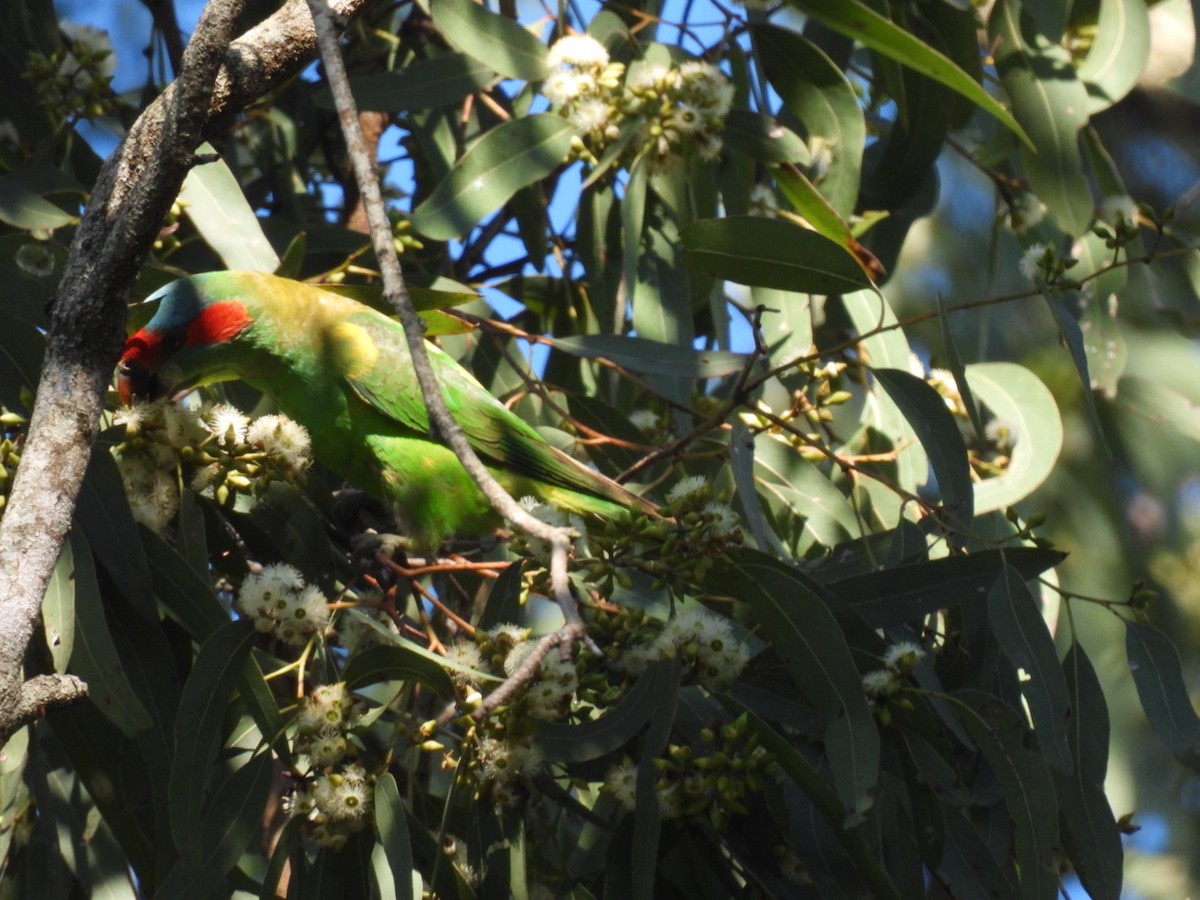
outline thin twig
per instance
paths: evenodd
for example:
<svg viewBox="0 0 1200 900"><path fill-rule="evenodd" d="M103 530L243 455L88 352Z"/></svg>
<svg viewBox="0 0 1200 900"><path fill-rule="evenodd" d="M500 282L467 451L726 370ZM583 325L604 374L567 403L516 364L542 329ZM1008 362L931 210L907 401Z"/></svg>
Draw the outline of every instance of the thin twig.
<svg viewBox="0 0 1200 900"><path fill-rule="evenodd" d="M551 548L551 579L554 595L568 625L582 625L576 602L571 592L567 572L567 562L572 536L568 529L549 526L529 514L498 484L481 462L446 406L425 345L423 323L413 307L395 248L393 235L381 194L374 162L367 156L355 104L326 0L307 0L315 25L322 57L362 196L383 281L385 297L397 312L404 329L414 369L431 422L439 436L452 450L492 505L504 518L531 536L547 542Z"/></svg>

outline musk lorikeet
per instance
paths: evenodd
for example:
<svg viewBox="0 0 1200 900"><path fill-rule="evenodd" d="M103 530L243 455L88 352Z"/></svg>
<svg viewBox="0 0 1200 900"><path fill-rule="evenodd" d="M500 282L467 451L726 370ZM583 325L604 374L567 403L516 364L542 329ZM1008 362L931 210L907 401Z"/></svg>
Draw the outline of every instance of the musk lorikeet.
<svg viewBox="0 0 1200 900"><path fill-rule="evenodd" d="M488 502L452 452L430 436L427 414L400 324L363 304L318 287L260 273L215 272L177 280L148 298L160 302L150 321L127 340L119 362L118 385L122 400L146 399L217 381L241 379L274 398L281 411L309 429L316 457L337 474L391 505L407 535L428 548L449 536L478 536L500 523ZM448 407L481 460L513 497L531 496L571 512L609 516L630 508L654 513L653 505L558 450L500 402L443 351L431 344L428 349Z"/></svg>

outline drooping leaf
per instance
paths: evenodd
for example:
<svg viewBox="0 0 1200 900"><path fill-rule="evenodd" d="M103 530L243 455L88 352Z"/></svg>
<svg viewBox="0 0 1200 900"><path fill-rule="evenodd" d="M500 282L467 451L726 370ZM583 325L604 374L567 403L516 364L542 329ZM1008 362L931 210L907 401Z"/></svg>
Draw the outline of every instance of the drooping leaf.
<svg viewBox="0 0 1200 900"><path fill-rule="evenodd" d="M120 473L102 436L93 451L77 503L76 518L97 560L110 576L125 600L148 620L157 619L157 612L151 598L151 580L138 526L133 517Z"/></svg>
<svg viewBox="0 0 1200 900"><path fill-rule="evenodd" d="M374 866L379 889L384 890L384 881L389 884L392 896L400 900L413 900L413 854L409 837L404 802L399 793L395 779L389 772L376 779L374 794L374 808L375 824L379 834L379 844L386 861L386 867Z"/></svg>
<svg viewBox="0 0 1200 900"><path fill-rule="evenodd" d="M816 708L826 722L825 738L838 794L849 811L849 828L872 806L872 793L879 771L880 746L878 730L866 702L859 675L844 636L833 615L822 588L793 567L755 550L742 550L736 556L736 566L710 572L709 587L747 603L761 627L772 636L774 646L800 692Z"/></svg>
<svg viewBox="0 0 1200 900"><path fill-rule="evenodd" d="M1125 619L1126 635L1126 650L1131 673L1144 711L1154 731L1179 762L1196 772L1200 772L1200 720L1193 706L1183 676L1179 654L1168 636L1153 626Z"/></svg>
<svg viewBox="0 0 1200 900"><path fill-rule="evenodd" d="M205 846L202 831L204 795L212 774L211 769L222 740L222 722L230 695L248 657L255 632L250 621L226 622L203 644L184 688L175 729L175 756L172 762L169 792L171 800L171 832L183 864L198 869L202 866Z"/></svg>
<svg viewBox="0 0 1200 900"><path fill-rule="evenodd" d="M747 110L733 109L728 115L722 135L728 147L747 154L757 161L768 164L775 164L788 162L807 166L811 160L809 148L798 135L769 116Z"/></svg>
<svg viewBox="0 0 1200 900"><path fill-rule="evenodd" d="M426 649L407 644L381 645L369 647L355 654L342 671L342 679L351 689L383 681L415 681L426 685L444 697L452 697L454 692L452 682L439 658Z"/></svg>
<svg viewBox="0 0 1200 900"><path fill-rule="evenodd" d="M921 619L940 610L965 604L986 602L988 591L1006 564L1019 572L1022 579L1030 579L1061 562L1066 555L1056 551L1031 548L1017 548L1003 551L987 550L965 555L957 555L843 579L825 585L874 629Z"/></svg>
<svg viewBox="0 0 1200 900"><path fill-rule="evenodd" d="M477 625L481 629L489 629L504 623L516 623L519 619L521 604L523 559L518 559L500 572L489 594L488 601Z"/></svg>
<svg viewBox="0 0 1200 900"><path fill-rule="evenodd" d="M912 352L892 310L885 298L875 291L859 290L841 297L842 306L858 334L864 336L859 345L866 354L866 362L873 367L907 370ZM899 486L913 493L928 480L929 462L923 447L912 427L898 407L884 391L872 390L863 422L879 430L897 452L897 478Z"/></svg>
<svg viewBox="0 0 1200 900"><path fill-rule="evenodd" d="M578 763L601 758L626 745L661 710L665 696L671 687L669 682L673 675L671 668L663 666L649 666L623 698L603 715L593 720L576 725L568 725L542 720L538 721L534 740L543 758L564 763Z"/></svg>
<svg viewBox="0 0 1200 900"><path fill-rule="evenodd" d="M65 212L24 185L14 176L0 176L0 222L27 231L45 234L75 221L77 217Z"/></svg>
<svg viewBox="0 0 1200 900"><path fill-rule="evenodd" d="M990 114L1024 140L1028 140L1021 127L1004 106L989 94L982 85L937 50L881 15L865 3L855 0L836 3L821 2L817 0L792 0L816 20L883 55L919 72L967 98Z"/></svg>
<svg viewBox="0 0 1200 900"><path fill-rule="evenodd" d="M247 201L236 176L222 159L192 167L185 179L180 196L185 203L184 212L204 239L221 258L228 269L272 273L280 266L280 260L266 237L256 214ZM211 145L203 144L198 153L215 153Z"/></svg>
<svg viewBox="0 0 1200 900"><path fill-rule="evenodd" d="M203 900L213 895L213 886L222 882L255 837L261 834L262 812L272 785L273 764L269 754L259 754L238 768L217 790L205 814L202 829L202 844L195 854L184 854L158 886L157 894L183 900Z"/></svg>
<svg viewBox="0 0 1200 900"><path fill-rule="evenodd" d="M859 193L863 151L866 135L864 116L855 91L840 68L814 43L794 32L770 25L758 25L751 28L754 50L771 84L779 94L786 112L800 121L809 137L810 151L814 148L814 139L819 139L823 176L816 185L840 216L846 217L853 213Z"/></svg>
<svg viewBox="0 0 1200 900"><path fill-rule="evenodd" d="M621 337L609 335L580 335L562 338L546 338L547 343L554 348L575 356L587 359L607 359L629 370L643 374L699 380L724 376L740 371L748 358L743 354L718 350L699 350L636 337Z"/></svg>
<svg viewBox="0 0 1200 900"><path fill-rule="evenodd" d="M103 715L128 738L154 725L154 720L131 685L125 670L126 665L115 645L106 616L89 544L77 528L71 534L65 547L69 547L73 567L75 628L76 638L69 668L88 683L90 700Z"/></svg>
<svg viewBox="0 0 1200 900"><path fill-rule="evenodd" d="M1022 714L1008 706L998 698L978 691L964 690L953 694L964 710L962 720L999 782L1014 831L1014 848L1020 883L1020 895L1027 900L1054 900L1058 893L1058 812L1051 773L1042 756L1027 738L1028 730Z"/></svg>
<svg viewBox="0 0 1200 900"><path fill-rule="evenodd" d="M966 368L966 382L971 385L976 396L1011 433L1012 448L1008 465L1002 474L976 483L974 489L976 515L1006 508L1030 495L1050 474L1062 449L1063 429L1057 405L1052 394L1038 378L1026 369L1013 363L974 363Z"/></svg>
<svg viewBox="0 0 1200 900"><path fill-rule="evenodd" d="M1086 88L1077 77L1068 53L1053 38L1025 26L1025 20L1038 5L1024 0L1002 0L996 3L989 18L989 36L994 45L997 69L1013 107L1013 115L1028 136L1031 145L1022 151L1022 160L1034 192L1047 205L1050 216L1070 235L1083 235L1092 216L1093 204L1078 142L1078 131L1086 123L1089 100Z"/></svg>
<svg viewBox="0 0 1200 900"><path fill-rule="evenodd" d="M412 213L411 219L414 229L435 240L447 240L464 234L487 215L500 207L520 189L548 175L562 163L567 153L574 130L563 118L549 114L535 114L506 122L488 131L454 166L428 197Z"/></svg>
<svg viewBox="0 0 1200 900"><path fill-rule="evenodd" d="M498 79L498 74L489 64L462 53L448 53L429 59L415 61L397 71L352 77L350 81L352 92L360 109L391 112L441 108L454 105L468 96L485 89ZM332 95L323 89L313 98L316 105L333 108Z"/></svg>
<svg viewBox="0 0 1200 900"><path fill-rule="evenodd" d="M75 634L75 566L70 541L64 543L41 604L42 629L56 673L64 673L71 658Z"/></svg>
<svg viewBox="0 0 1200 900"><path fill-rule="evenodd" d="M1006 564L988 594L989 620L999 645L1014 667L1025 672L1020 687L1028 705L1040 746L1050 766L1059 772L1070 773L1074 767L1068 740L1068 731L1072 714L1065 677L1050 634L1037 604L1020 573Z"/></svg>
<svg viewBox="0 0 1200 900"><path fill-rule="evenodd" d="M973 518L974 498L965 444L956 422L939 394L924 380L899 369L873 369L874 374L911 425L926 450L942 499L942 504L954 522L961 523L962 529L969 529Z"/></svg>
<svg viewBox="0 0 1200 900"><path fill-rule="evenodd" d="M823 235L784 220L749 216L699 220L683 230L684 264L719 278L747 285L756 285L803 293L838 294L869 286L871 282L856 258L841 246Z"/></svg>
<svg viewBox="0 0 1200 900"><path fill-rule="evenodd" d="M1080 644L1073 642L1063 662L1071 708L1074 712L1068 731L1069 744L1076 766L1070 776L1055 772L1055 784L1063 820L1065 848L1085 888L1094 900L1118 900L1121 892L1123 869L1123 851L1120 832L1103 789L1108 763L1109 723L1107 703L1094 668Z"/></svg>
<svg viewBox="0 0 1200 900"><path fill-rule="evenodd" d="M435 0L430 5L434 23L443 37L455 48L486 64L499 73L511 78L533 81L545 77L547 48L536 36L512 19L492 12L482 5L461 3L456 0Z"/></svg>
<svg viewBox="0 0 1200 900"><path fill-rule="evenodd" d="M798 454L794 448L767 435L762 435L754 443L754 475L756 488L772 518L775 532L789 543L795 556L802 556L814 544L828 548L857 535L861 529L850 502L819 468Z"/></svg>
<svg viewBox="0 0 1200 900"><path fill-rule="evenodd" d="M1087 55L1079 66L1078 77L1086 86L1089 99L1089 113L1093 115L1113 105L1128 94L1145 68L1151 49L1150 33L1151 27L1148 8L1142 0L1100 0L1097 19L1094 26L1094 37Z"/></svg>

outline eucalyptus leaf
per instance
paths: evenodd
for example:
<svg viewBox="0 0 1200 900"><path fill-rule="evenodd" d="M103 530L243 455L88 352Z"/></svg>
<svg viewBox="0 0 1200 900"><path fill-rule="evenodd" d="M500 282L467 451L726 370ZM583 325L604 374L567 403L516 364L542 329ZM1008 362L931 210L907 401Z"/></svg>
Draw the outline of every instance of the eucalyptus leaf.
<svg viewBox="0 0 1200 900"><path fill-rule="evenodd" d="M1092 217L1093 203L1078 141L1078 132L1087 121L1088 91L1078 78L1068 52L1053 38L1023 27L1025 18L1038 4L1022 0L998 0L989 16L989 35L995 46L996 66L1013 108L1013 114L1031 143L1021 156L1033 190L1048 207L1049 214L1069 235L1083 235Z"/></svg>
<svg viewBox="0 0 1200 900"><path fill-rule="evenodd" d="M970 529L974 513L974 495L965 443L954 419L941 396L925 380L898 369L874 369L873 373L910 424L926 450L942 501L942 505L956 528L965 531Z"/></svg>
<svg viewBox="0 0 1200 900"><path fill-rule="evenodd" d="M881 15L869 5L858 0L842 0L838 3L819 2L815 0L792 0L806 13L827 26L887 57L893 59L934 80L967 98L993 116L1022 139L1028 141L1021 127L1005 107L989 94L982 85L937 50Z"/></svg>
<svg viewBox="0 0 1200 900"><path fill-rule="evenodd" d="M1030 495L1050 475L1062 449L1064 434L1057 404L1049 389L1030 371L1013 363L974 363L966 368L966 381L980 401L989 409L995 421L1010 432L1009 462L1002 474L974 483L975 514L1007 508Z"/></svg>
<svg viewBox="0 0 1200 900"><path fill-rule="evenodd" d="M1179 653L1167 635L1153 626L1125 619L1126 649L1130 670L1143 709L1155 733L1180 763L1196 772L1200 772L1200 722L1185 684Z"/></svg>
<svg viewBox="0 0 1200 900"><path fill-rule="evenodd" d="M520 189L550 174L564 161L574 130L564 119L551 114L536 114L506 122L488 131L454 166L428 197L412 213L411 219L414 229L435 240L447 240L464 234L484 217L504 204ZM452 0L446 6L463 7Z"/></svg>
<svg viewBox="0 0 1200 900"><path fill-rule="evenodd" d="M878 730L865 700L860 677L844 636L833 615L822 588L793 567L757 551L743 550L737 554L735 567L709 573L709 587L747 603L761 627L772 636L774 646L797 688L826 720L826 742L838 794L848 811L847 827L853 826L872 805L872 792L879 772L880 742Z"/></svg>
<svg viewBox="0 0 1200 900"><path fill-rule="evenodd" d="M226 622L203 644L184 688L175 729L175 756L172 762L169 791L171 802L171 833L184 866L202 867L205 848L202 832L204 795L212 775L212 766L222 742L221 726L230 695L248 657L255 632L250 621Z"/></svg>
<svg viewBox="0 0 1200 900"><path fill-rule="evenodd" d="M843 247L821 234L784 220L749 216L700 220L682 230L684 264L719 278L743 284L761 286L804 293L833 294L853 291L870 285L871 281L856 258Z"/></svg>
<svg viewBox="0 0 1200 900"><path fill-rule="evenodd" d="M24 185L13 175L0 176L0 222L27 231L45 235L54 230L76 221L77 217L65 212Z"/></svg>
<svg viewBox="0 0 1200 900"><path fill-rule="evenodd" d="M204 239L220 257L226 268L237 271L275 272L280 264L280 259L264 234L259 219L248 203L236 176L222 159L192 167L185 179L179 198L184 202L184 212ZM215 149L204 143L197 152L212 154Z"/></svg>
<svg viewBox="0 0 1200 900"><path fill-rule="evenodd" d="M440 108L453 105L493 84L500 77L490 64L463 53L447 53L428 59L414 61L401 70L376 74L355 76L350 79L351 90L360 109L390 112ZM322 90L313 98L316 105L333 109L332 94Z"/></svg>
<svg viewBox="0 0 1200 900"><path fill-rule="evenodd" d="M1067 736L1072 713L1064 672L1058 660L1053 639L1048 631L1040 609L1019 572L1006 564L988 594L989 619L999 645L1014 667L1025 673L1020 686L1029 708L1040 746L1050 766L1058 772L1069 774L1075 768Z"/></svg>
<svg viewBox="0 0 1200 900"><path fill-rule="evenodd" d="M497 72L507 77L526 80L538 80L545 76L547 48L534 34L524 28L515 20L490 11L486 6L454 0L433 0L430 7L434 23L441 35L454 47L491 67Z"/></svg>

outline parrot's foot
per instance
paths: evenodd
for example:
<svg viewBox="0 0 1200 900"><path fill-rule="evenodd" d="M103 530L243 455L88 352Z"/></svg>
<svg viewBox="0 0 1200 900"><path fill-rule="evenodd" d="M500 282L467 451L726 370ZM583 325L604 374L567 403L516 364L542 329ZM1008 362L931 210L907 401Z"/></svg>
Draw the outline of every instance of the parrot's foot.
<svg viewBox="0 0 1200 900"><path fill-rule="evenodd" d="M350 539L352 561L357 569L369 569L374 566L380 554L406 567L412 563L407 554L411 546L410 540L406 536L390 533L377 533L372 531L354 535Z"/></svg>
<svg viewBox="0 0 1200 900"><path fill-rule="evenodd" d="M382 504L364 491L348 488L333 492L334 503L330 512L330 517L335 528L352 542L355 537L367 532L387 532L395 530L395 522Z"/></svg>

